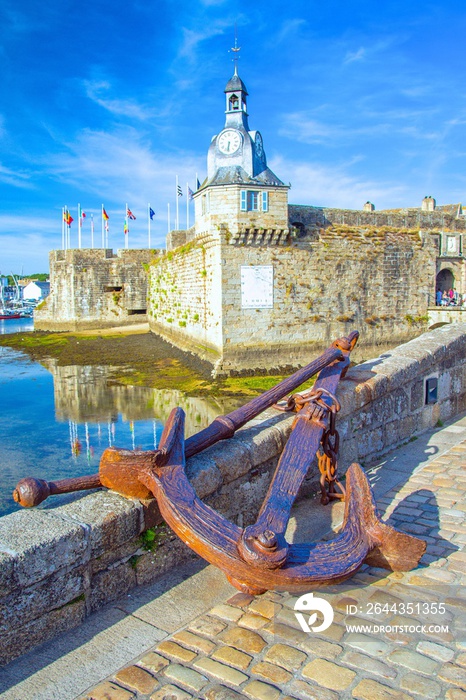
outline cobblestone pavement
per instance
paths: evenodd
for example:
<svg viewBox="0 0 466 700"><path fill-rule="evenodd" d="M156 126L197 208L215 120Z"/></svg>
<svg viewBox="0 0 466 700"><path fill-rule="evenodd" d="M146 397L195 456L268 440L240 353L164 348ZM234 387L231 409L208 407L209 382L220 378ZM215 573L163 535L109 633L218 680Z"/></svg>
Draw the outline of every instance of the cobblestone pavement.
<svg viewBox="0 0 466 700"><path fill-rule="evenodd" d="M427 540L427 550L417 570L405 573L393 573L365 566L346 584L316 591L315 595L330 601L334 610L334 621L324 632L303 632L294 612L295 597L285 593L268 592L255 598L239 592L158 643L131 664L80 696L80 700L183 700L189 698L224 700L247 698L254 700L332 700L351 698L366 700L403 700L407 698L445 698L449 700L466 700L466 440L416 470L378 500L379 509L392 525Z"/></svg>

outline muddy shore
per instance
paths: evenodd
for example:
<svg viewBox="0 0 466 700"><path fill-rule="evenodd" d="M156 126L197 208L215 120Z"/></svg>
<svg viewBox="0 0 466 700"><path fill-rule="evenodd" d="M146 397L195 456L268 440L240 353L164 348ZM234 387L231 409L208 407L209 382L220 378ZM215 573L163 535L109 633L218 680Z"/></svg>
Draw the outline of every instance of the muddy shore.
<svg viewBox="0 0 466 700"><path fill-rule="evenodd" d="M50 333L42 331L21 332L0 336L0 345L7 346L26 353L33 361L42 362L51 358L59 365L103 365L111 367L110 380L119 384L132 384L162 389L166 388L177 389L191 395L240 396L253 396L263 392L281 380L283 376L271 376L236 378L214 380L211 376L211 366L193 354L181 351L158 336L143 329L127 327L120 329L111 329L74 333Z"/></svg>
<svg viewBox="0 0 466 700"><path fill-rule="evenodd" d="M52 333L43 331L21 332L0 336L0 344L25 352L33 361L42 362L51 358L59 365L103 365L111 367L110 381L120 384L129 384L164 389L178 389L189 395L252 397L265 391L284 379L283 375L269 375L249 377L234 377L226 379L211 379L211 366L192 353L184 352L149 331L147 323L136 326L91 331ZM355 359L360 362L388 350L393 346L387 345L377 347L357 347L353 354Z"/></svg>

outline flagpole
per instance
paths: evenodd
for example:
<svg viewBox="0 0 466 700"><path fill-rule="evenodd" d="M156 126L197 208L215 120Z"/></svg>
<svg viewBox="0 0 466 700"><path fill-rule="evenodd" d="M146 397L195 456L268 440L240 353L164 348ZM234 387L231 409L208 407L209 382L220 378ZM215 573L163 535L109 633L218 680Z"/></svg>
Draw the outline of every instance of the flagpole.
<svg viewBox="0 0 466 700"><path fill-rule="evenodd" d="M65 235L65 239L66 241L65 245L65 249L69 249L71 247L70 244L70 227L68 223L66 221ZM65 212L69 212L67 205L65 205Z"/></svg>
<svg viewBox="0 0 466 700"><path fill-rule="evenodd" d="M126 250L128 247L129 230L129 226L128 221L129 221L128 212L128 205L126 202L126 210L125 208L126 216L126 220L125 218L126 224L126 229L124 241Z"/></svg>
<svg viewBox="0 0 466 700"><path fill-rule="evenodd" d="M81 225L80 208L80 204L79 202L77 207L78 219L78 249L82 248L81 247Z"/></svg>
<svg viewBox="0 0 466 700"><path fill-rule="evenodd" d="M176 214L175 229L179 231L179 208L178 197L179 187L178 176L176 176Z"/></svg>
<svg viewBox="0 0 466 700"><path fill-rule="evenodd" d="M104 216L103 214L104 210L104 206L102 203L101 208L102 208L101 215L101 246L103 250L105 248L104 229Z"/></svg>
<svg viewBox="0 0 466 700"><path fill-rule="evenodd" d="M189 228L189 186L187 182L186 184L186 230L190 229Z"/></svg>
<svg viewBox="0 0 466 700"><path fill-rule="evenodd" d="M91 215L91 249L95 248L94 247L94 227L93 212Z"/></svg>
<svg viewBox="0 0 466 700"><path fill-rule="evenodd" d="M148 203L148 247L150 250L151 236L151 226L150 207L150 203Z"/></svg>
<svg viewBox="0 0 466 700"><path fill-rule="evenodd" d="M64 222L65 210L63 206L62 209L62 249L65 249L65 220Z"/></svg>

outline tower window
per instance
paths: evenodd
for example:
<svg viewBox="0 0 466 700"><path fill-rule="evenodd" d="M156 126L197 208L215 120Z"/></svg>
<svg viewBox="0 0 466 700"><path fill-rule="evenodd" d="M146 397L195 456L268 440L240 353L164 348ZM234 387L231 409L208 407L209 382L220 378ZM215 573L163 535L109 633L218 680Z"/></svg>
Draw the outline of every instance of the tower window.
<svg viewBox="0 0 466 700"><path fill-rule="evenodd" d="M202 196L201 205L201 210L203 215L209 213L210 209L210 193L208 192Z"/></svg>
<svg viewBox="0 0 466 700"><path fill-rule="evenodd" d="M240 206L241 211L268 211L269 203L267 191L255 191L241 190L240 197L241 195Z"/></svg>
<svg viewBox="0 0 466 700"><path fill-rule="evenodd" d="M248 191L248 211L258 211L259 209L259 192L255 191Z"/></svg>

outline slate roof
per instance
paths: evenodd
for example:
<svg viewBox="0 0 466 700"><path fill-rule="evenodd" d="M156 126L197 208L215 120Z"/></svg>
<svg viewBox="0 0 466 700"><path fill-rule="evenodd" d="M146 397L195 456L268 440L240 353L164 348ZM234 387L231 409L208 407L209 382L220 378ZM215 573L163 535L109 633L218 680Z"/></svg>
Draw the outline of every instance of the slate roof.
<svg viewBox="0 0 466 700"><path fill-rule="evenodd" d="M265 169L259 174L255 178L251 178L241 166L226 166L218 168L213 177L207 180L202 184L202 188L209 186L216 185L239 184L251 186L257 185L268 186L285 186L283 182L268 168Z"/></svg>
<svg viewBox="0 0 466 700"><path fill-rule="evenodd" d="M228 82L226 86L224 91L225 93L229 92L242 91L246 96L248 93L245 85L236 72Z"/></svg>

